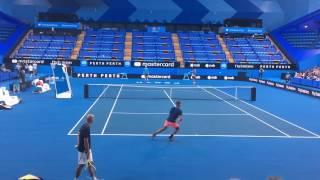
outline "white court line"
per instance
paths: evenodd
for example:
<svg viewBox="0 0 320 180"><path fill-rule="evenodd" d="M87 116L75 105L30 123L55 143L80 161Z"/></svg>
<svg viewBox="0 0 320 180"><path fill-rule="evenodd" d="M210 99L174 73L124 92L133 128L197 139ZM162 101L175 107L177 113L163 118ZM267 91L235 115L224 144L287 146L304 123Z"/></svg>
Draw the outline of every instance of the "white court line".
<svg viewBox="0 0 320 180"><path fill-rule="evenodd" d="M250 116L247 114L242 114L244 113L240 114L211 114L195 113L184 113L184 115L193 116ZM128 112L113 112L113 114L117 114L130 115L166 115L169 113L144 113Z"/></svg>
<svg viewBox="0 0 320 180"><path fill-rule="evenodd" d="M144 88L153 89L157 88L161 89L172 88L176 90L177 89L191 89L208 88L213 88L213 86L199 86L181 85L177 86L167 85L164 86L160 85L143 85L125 84L96 84L92 83L94 84L89 84L87 85L98 86L108 86L106 85L113 87L118 87L123 86L126 88L134 87L140 88ZM255 86L215 86L215 88L225 89L236 88L252 88Z"/></svg>
<svg viewBox="0 0 320 180"><path fill-rule="evenodd" d="M244 103L256 109L261 111L274 117L278 119L295 127L309 133L310 134L311 134L320 138L320 135L317 134L298 125L291 122L280 117L269 112L258 107L254 105L249 103L242 100L238 100L241 101L243 103ZM231 97L233 97L233 96L226 93L218 89L214 88L216 90Z"/></svg>
<svg viewBox="0 0 320 180"><path fill-rule="evenodd" d="M231 106L245 113L262 123L277 131L286 136L290 137L290 135L284 132L268 123L253 115L244 110L233 104L227 101L213 93L205 89L201 88L203 90L209 94L213 95L214 96Z"/></svg>
<svg viewBox="0 0 320 180"><path fill-rule="evenodd" d="M115 100L111 109L108 116L105 124L101 133L102 134L104 134L105 131L110 119L114 109L116 105L118 100L123 87L124 86L120 86L120 88Z"/></svg>
<svg viewBox="0 0 320 180"><path fill-rule="evenodd" d="M175 106L175 104L171 97L170 97L166 91L167 90L163 90L163 91L169 99L174 106Z"/></svg>
<svg viewBox="0 0 320 180"><path fill-rule="evenodd" d="M263 135L239 135L221 134L222 135L216 134L210 134L206 135L200 134L178 134L174 136L181 137L211 137L230 138L270 138L289 139L320 139L320 137L310 136L289 136L291 137L285 136L281 136ZM90 134L93 136L100 136L127 137L151 137L151 134ZM168 134L161 134L157 136L164 137L166 137L170 135ZM76 136L79 134L68 134L71 136Z"/></svg>
<svg viewBox="0 0 320 180"><path fill-rule="evenodd" d="M165 115L169 113L142 113L128 112L113 112L113 114L117 114L130 115Z"/></svg>
<svg viewBox="0 0 320 180"><path fill-rule="evenodd" d="M122 90L125 92L158 92L162 90L162 89L148 90L141 90L127 89Z"/></svg>
<svg viewBox="0 0 320 180"><path fill-rule="evenodd" d="M69 136L79 124L81 121L94 106L100 99L102 96L110 86L107 86L103 91L94 102L87 110L83 115L72 128L68 133Z"/></svg>

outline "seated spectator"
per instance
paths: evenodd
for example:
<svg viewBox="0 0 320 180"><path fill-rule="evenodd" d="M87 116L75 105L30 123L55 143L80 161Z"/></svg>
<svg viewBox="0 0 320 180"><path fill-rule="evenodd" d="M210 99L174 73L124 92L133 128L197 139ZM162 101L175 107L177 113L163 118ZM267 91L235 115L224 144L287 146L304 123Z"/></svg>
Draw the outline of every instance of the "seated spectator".
<svg viewBox="0 0 320 180"><path fill-rule="evenodd" d="M299 72L295 73L295 78L303 79L307 79L312 80L320 81L320 67L316 67L311 69L310 69L304 72Z"/></svg>
<svg viewBox="0 0 320 180"><path fill-rule="evenodd" d="M36 80L33 80L32 84L35 88L33 92L34 93L38 93L38 94L47 92L51 90L50 85L42 80L38 79L34 79Z"/></svg>

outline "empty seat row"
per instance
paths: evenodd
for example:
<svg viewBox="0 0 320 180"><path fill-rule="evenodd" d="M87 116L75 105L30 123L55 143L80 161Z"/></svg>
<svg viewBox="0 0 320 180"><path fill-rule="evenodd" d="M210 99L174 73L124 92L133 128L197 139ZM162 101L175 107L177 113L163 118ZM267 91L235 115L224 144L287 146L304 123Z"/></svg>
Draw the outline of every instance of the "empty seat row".
<svg viewBox="0 0 320 180"><path fill-rule="evenodd" d="M54 35L31 35L27 37L27 39L23 42L22 46L14 55L15 58L22 58L43 59L70 59L72 52L73 48L75 47L75 43L78 37L74 36Z"/></svg>

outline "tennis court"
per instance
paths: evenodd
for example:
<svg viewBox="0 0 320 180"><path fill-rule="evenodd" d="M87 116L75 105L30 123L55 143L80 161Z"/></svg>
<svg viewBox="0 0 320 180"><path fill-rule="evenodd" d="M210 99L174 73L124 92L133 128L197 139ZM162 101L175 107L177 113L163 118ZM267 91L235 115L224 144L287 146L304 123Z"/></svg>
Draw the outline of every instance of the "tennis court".
<svg viewBox="0 0 320 180"><path fill-rule="evenodd" d="M124 180L139 179L157 180L164 179L174 179L229 180L234 177L243 180L252 180L265 179L270 176L280 176L286 179L317 179L319 170L318 150L320 146L319 136L318 113L319 101L309 97L250 83L217 81L211 82L201 82L199 87L191 87L188 81L182 81L178 86L175 82L158 84L135 84L135 81L123 81L118 86L116 81L94 80L93 81L73 79L72 84L75 90L75 95L72 100L61 101L52 98L52 93L37 95L30 93L21 94L25 102L12 111L1 112L4 117L0 119L7 126L0 126L0 133L4 139L0 143L4 154L3 161L7 167L0 169L0 174L7 179L16 179L21 175L31 173L43 177L47 180L73 179L77 160L77 151L73 148L77 141L76 135L80 126L85 122L85 114L92 113L96 116L95 121L91 129L94 160L97 168L98 177L106 179ZM155 140L151 140L151 134L163 125L163 121L167 118L169 109L173 106L172 101L181 100L184 117L178 136L174 142L169 142L167 136L171 133L170 128ZM84 98L84 85L88 83L102 83L102 86L89 86L88 98ZM257 101L250 101L250 93L252 86L256 86ZM81 180L88 179L86 171ZM299 110L302 106L305 110L303 114ZM20 164L22 168L16 168L16 164ZM235 90L235 86L239 87L237 94Z"/></svg>
<svg viewBox="0 0 320 180"><path fill-rule="evenodd" d="M95 115L96 119L91 131L92 135L101 136L130 136L141 137L150 136L151 133L160 127L167 116L169 110L174 104L175 100L181 100L183 104L184 120L181 125L181 130L178 136L187 137L206 137L255 138L320 138L319 135L309 130L251 104L250 99L253 87L247 86L227 86L223 87L207 86L199 87L181 86L128 85L98 84L92 84L87 86L89 100L95 99L92 104L74 126L70 130L68 135L77 135L78 130L85 121L86 114L91 113ZM168 136L168 132L160 136Z"/></svg>

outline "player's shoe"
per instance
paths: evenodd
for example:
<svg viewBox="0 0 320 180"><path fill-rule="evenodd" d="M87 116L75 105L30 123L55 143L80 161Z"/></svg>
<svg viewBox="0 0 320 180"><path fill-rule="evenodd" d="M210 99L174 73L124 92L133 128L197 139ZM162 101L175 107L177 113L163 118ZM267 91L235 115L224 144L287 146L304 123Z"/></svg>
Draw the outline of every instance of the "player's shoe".
<svg viewBox="0 0 320 180"><path fill-rule="evenodd" d="M172 142L173 140L174 142L174 135L172 134L168 137L170 139L168 140Z"/></svg>
<svg viewBox="0 0 320 180"><path fill-rule="evenodd" d="M156 134L154 132L151 137L152 137L153 140L156 136Z"/></svg>
<svg viewBox="0 0 320 180"><path fill-rule="evenodd" d="M94 177L94 178L87 176L87 179L92 180L104 180L104 178L100 178Z"/></svg>

